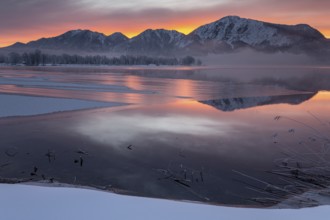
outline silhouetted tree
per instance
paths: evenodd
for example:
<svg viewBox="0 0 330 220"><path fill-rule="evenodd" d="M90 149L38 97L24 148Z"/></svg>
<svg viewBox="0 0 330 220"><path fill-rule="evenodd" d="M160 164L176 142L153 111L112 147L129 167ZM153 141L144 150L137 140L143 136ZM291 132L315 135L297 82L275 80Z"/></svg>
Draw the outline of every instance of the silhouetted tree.
<svg viewBox="0 0 330 220"><path fill-rule="evenodd" d="M18 64L22 62L21 57L21 55L15 52L11 52L9 55L9 63L13 65L14 65Z"/></svg>
<svg viewBox="0 0 330 220"><path fill-rule="evenodd" d="M0 55L0 63L7 63L6 58L6 56L2 55Z"/></svg>
<svg viewBox="0 0 330 220"><path fill-rule="evenodd" d="M191 56L187 56L183 58L182 57L181 64L184 65L191 65L195 64L195 58Z"/></svg>
<svg viewBox="0 0 330 220"><path fill-rule="evenodd" d="M89 56L71 55L67 54L57 55L50 55L42 53L40 50L35 50L34 52L26 53L26 52L21 55L17 53L11 53L7 56L0 56L0 62L14 65L19 64L23 64L29 66L34 66L50 64L52 65L71 64L99 65L158 65L192 65L196 64L196 62L195 58L191 56L187 56L183 58L179 59L175 58L155 57L141 56L123 55L119 57L114 57L110 58L103 56L98 55L94 56L88 55ZM197 64L201 65L201 61L198 59Z"/></svg>

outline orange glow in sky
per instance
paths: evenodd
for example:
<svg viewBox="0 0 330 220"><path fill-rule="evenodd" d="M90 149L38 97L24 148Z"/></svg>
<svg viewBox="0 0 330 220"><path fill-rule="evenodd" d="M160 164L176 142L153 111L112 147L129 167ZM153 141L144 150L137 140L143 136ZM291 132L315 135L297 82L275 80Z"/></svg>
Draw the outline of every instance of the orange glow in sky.
<svg viewBox="0 0 330 220"><path fill-rule="evenodd" d="M330 36L329 10L330 6L330 1L326 0L294 0L290 1L268 0L247 0L243 1L221 0L187 0L183 1L171 0L160 0L156 1L142 0L62 0L51 1L45 0L28 0L22 1L0 0L0 47L8 46L17 42L21 42L25 43L45 37L53 37L64 33L70 30L81 29L87 29L103 33L109 35L115 32L121 32L129 37L133 37L147 29L158 29L162 28L172 30L176 30L185 34L189 33L200 26L217 20L229 15L236 15L242 17L274 23L294 25L303 23L308 24L317 29L324 35L329 38Z"/></svg>
<svg viewBox="0 0 330 220"><path fill-rule="evenodd" d="M17 42L27 43L27 42L39 39L43 37L53 37L62 34L67 31L75 29L88 29L99 32L109 35L113 33L118 31L124 33L127 37L131 38L139 34L143 31L149 28L154 29L161 28L173 30L176 30L185 34L189 34L193 30L201 25L217 20L218 19L214 19L208 19L203 22L202 20L197 21L191 20L186 23L182 23L174 24L173 23L160 25L154 24L150 24L150 26L147 24L143 24L140 26L130 27L124 28L126 27L113 27L110 29L106 26L99 26L95 27L83 26L79 27L67 26L63 25L63 27L57 27L56 30L31 30L31 32L26 34L9 35L7 38L0 38L0 47L3 47L11 45ZM325 37L330 38L330 29L318 29ZM318 27L312 26L316 28ZM273 22L276 23L276 21Z"/></svg>
<svg viewBox="0 0 330 220"><path fill-rule="evenodd" d="M14 35L7 37L9 38L4 38L0 39L0 47L3 47L11 45L17 42L27 43L27 42L40 39L40 38L45 37L47 37L45 38L57 36L67 31L68 31L73 29L63 27L63 30L58 31L58 30L53 31L41 32L35 31L37 32L29 34L23 35ZM188 34L200 25L201 21L197 24L191 23L177 25L177 26L173 25L173 26L170 25L162 27L157 27L153 25L152 29L163 28L172 30L176 30L185 34ZM128 37L131 38L139 34L148 28L147 26L141 28L137 27L135 29L131 28L127 30L122 29L122 31L120 31ZM113 33L118 31L119 30L112 29L110 30L106 27L99 27L99 28L92 30L95 31L100 32L109 35ZM318 29L325 37L330 38L330 31L329 29L321 30L323 29ZM72 28L75 29L79 29L78 27L76 28ZM205 24L209 22L211 21L207 21Z"/></svg>

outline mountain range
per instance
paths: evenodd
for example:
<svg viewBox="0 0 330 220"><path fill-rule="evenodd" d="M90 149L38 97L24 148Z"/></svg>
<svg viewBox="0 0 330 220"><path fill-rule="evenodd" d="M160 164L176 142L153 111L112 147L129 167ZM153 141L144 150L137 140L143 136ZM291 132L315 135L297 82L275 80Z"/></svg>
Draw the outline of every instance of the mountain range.
<svg viewBox="0 0 330 220"><path fill-rule="evenodd" d="M72 30L58 36L50 38L44 38L24 44L19 42L4 49L7 50L23 50L40 49L64 51L105 52L113 52L125 54L145 54L145 53L166 55L173 54L192 54L221 53L235 51L245 48L266 52L270 52L285 51L295 53L324 53L330 51L330 41L323 36L319 31L306 24L290 25L275 24L233 16L228 16L214 22L199 27L187 35L174 30L157 29L155 30L149 29L132 38L128 38L123 34L118 32L107 36L105 34L88 30Z"/></svg>

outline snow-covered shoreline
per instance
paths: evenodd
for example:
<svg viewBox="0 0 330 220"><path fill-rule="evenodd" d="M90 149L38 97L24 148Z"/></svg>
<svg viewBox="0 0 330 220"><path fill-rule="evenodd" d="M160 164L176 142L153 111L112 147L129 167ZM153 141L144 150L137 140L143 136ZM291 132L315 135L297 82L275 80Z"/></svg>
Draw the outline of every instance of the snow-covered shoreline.
<svg viewBox="0 0 330 220"><path fill-rule="evenodd" d="M100 220L105 219L124 219L147 220L156 219L160 220L165 219L221 219L232 220L236 219L253 220L258 220L297 219L301 220L308 219L326 220L328 217L330 206L324 206L294 210L288 209L268 209L240 208L222 207L191 203L166 200L136 197L121 195L93 190L63 187L42 187L38 186L17 184L13 185L7 184L0 184L0 202L1 218L8 220L35 219L57 220L62 219L77 219L81 220L94 219Z"/></svg>

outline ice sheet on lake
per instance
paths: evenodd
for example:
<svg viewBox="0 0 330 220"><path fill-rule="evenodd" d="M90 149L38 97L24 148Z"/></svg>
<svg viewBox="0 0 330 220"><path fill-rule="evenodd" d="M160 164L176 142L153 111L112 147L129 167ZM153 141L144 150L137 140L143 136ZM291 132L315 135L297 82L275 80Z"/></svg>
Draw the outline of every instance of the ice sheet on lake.
<svg viewBox="0 0 330 220"><path fill-rule="evenodd" d="M0 85L13 85L21 87L32 88L39 88L69 90L78 90L82 91L86 90L89 91L106 92L129 93L133 93L150 94L154 93L151 91L141 91L130 88L126 86L113 84L109 85L92 83L91 82L85 83L77 83L61 82L51 81L50 79L37 77L25 78L0 78Z"/></svg>
<svg viewBox="0 0 330 220"><path fill-rule="evenodd" d="M110 107L124 105L124 103L108 102L91 101L74 99L54 98L44 97L31 96L11 95L0 94L0 117L21 116L37 115L42 114L64 111L68 111L86 109L105 107Z"/></svg>
<svg viewBox="0 0 330 220"><path fill-rule="evenodd" d="M306 220L315 219L322 220L328 219L330 210L330 206L325 206L310 208L292 210L288 209L266 209L244 208L234 208L204 205L195 203L190 203L156 199L144 198L120 195L98 191L74 188L65 188L45 187L26 185L14 185L0 184L0 195L1 219L19 220L24 219L45 219L49 220L66 219L76 219L83 220L96 219L100 220L111 219L158 220L169 219L180 220L184 219L197 220L203 219L250 220L269 220L292 219Z"/></svg>

